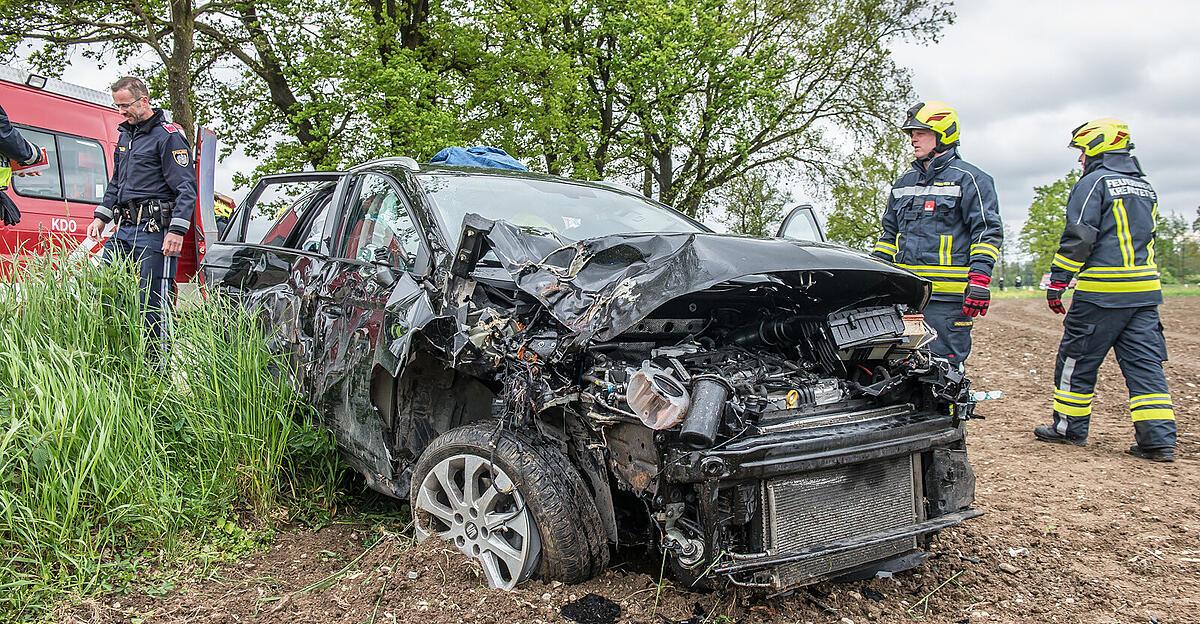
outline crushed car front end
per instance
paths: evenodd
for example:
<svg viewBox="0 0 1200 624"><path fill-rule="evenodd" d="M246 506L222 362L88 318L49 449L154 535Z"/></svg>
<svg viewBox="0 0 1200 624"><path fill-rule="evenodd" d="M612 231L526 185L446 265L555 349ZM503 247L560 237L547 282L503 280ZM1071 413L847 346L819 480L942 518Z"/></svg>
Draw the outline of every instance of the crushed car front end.
<svg viewBox="0 0 1200 624"><path fill-rule="evenodd" d="M450 271L446 303L459 325L451 363L499 386L493 416L555 441L587 479L612 543L645 543L665 551L675 576L691 586L741 585L777 592L823 579L905 569L920 564L929 535L973 517L974 477L966 457L964 424L973 411L968 382L960 370L923 349L932 335L919 313L928 296L928 283L909 273L836 246L699 233L616 235L578 242L468 214Z"/></svg>

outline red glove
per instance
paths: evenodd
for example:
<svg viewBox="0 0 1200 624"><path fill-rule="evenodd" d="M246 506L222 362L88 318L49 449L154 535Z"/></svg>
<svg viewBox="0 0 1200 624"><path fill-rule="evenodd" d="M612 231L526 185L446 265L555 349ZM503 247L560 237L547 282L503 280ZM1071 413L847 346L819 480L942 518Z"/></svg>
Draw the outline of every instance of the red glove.
<svg viewBox="0 0 1200 624"><path fill-rule="evenodd" d="M1061 298L1063 293L1069 286L1068 282L1055 281L1051 281L1048 287L1046 296L1048 307L1054 312L1058 314L1066 314L1066 310L1063 305Z"/></svg>
<svg viewBox="0 0 1200 624"><path fill-rule="evenodd" d="M962 313L970 317L985 316L990 304L990 291L988 287L991 280L990 276L976 272L971 272L967 277L969 282L964 294Z"/></svg>

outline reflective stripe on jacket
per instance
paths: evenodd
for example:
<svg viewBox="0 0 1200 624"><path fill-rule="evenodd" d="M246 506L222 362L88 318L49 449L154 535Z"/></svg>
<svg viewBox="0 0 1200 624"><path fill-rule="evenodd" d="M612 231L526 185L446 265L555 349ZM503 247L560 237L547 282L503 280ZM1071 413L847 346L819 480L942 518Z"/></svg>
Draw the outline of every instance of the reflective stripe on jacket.
<svg viewBox="0 0 1200 624"><path fill-rule="evenodd" d="M1135 159L1128 153L1110 152L1088 159L1085 174L1072 189L1066 211L1066 223L1058 251L1052 260L1051 280L1066 282L1077 276L1075 298L1103 307L1137 307L1162 303L1161 285L1154 255L1154 246L1158 208L1156 192L1145 179Z"/></svg>
<svg viewBox="0 0 1200 624"><path fill-rule="evenodd" d="M933 298L947 300L960 299L966 287L969 272L977 272L990 276L1003 242L1003 228L993 182L990 176L959 157L955 148L933 157L924 171L917 164L898 179L891 191L882 220L883 231L873 250L877 254L890 257L897 265L933 281Z"/></svg>

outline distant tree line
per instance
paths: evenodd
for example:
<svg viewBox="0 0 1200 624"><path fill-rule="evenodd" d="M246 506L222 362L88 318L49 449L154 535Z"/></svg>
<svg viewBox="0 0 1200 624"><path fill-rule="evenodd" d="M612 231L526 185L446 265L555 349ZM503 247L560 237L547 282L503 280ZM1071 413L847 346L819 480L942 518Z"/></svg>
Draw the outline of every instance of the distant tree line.
<svg viewBox="0 0 1200 624"><path fill-rule="evenodd" d="M889 48L899 40L930 42L953 20L949 2L937 0L193 0L0 0L0 51L22 42L39 44L29 60L45 72L61 71L72 53L127 62L142 59L155 93L168 102L174 117L192 135L199 124L218 128L228 148L242 151L263 162L256 174L303 168L335 169L378 156L410 155L422 160L448 144L494 144L552 174L621 180L693 216L713 207L754 210L732 183L778 185L789 179L831 185L846 180L843 172L856 147L870 148L911 97L907 73L892 60ZM748 227L762 220L749 214Z"/></svg>

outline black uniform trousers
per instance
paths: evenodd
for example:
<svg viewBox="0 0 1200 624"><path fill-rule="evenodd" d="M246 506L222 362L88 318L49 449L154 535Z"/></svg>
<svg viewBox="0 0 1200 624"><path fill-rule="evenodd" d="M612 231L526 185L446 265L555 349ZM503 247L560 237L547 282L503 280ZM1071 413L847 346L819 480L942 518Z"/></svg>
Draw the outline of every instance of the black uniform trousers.
<svg viewBox="0 0 1200 624"><path fill-rule="evenodd" d="M136 246L113 235L105 244L103 257L108 262L127 260L134 262L138 268L144 327L151 342L150 352L159 364L165 363L166 340L169 336L169 319L175 295L175 278L179 257L168 257L163 254L160 246Z"/></svg>
<svg viewBox="0 0 1200 624"><path fill-rule="evenodd" d="M934 354L945 358L954 364L963 365L971 352L972 344L971 332L973 328L973 319L963 313L962 299L957 300L931 300L923 310L926 322L937 332L937 339L929 344L929 348Z"/></svg>
<svg viewBox="0 0 1200 624"><path fill-rule="evenodd" d="M1098 369L1110 350L1114 349L1130 395L1130 410L1137 444L1144 449L1174 448L1176 441L1176 422L1163 368L1167 352L1157 306L1107 308L1083 301L1073 301L1063 322L1064 332L1058 353L1055 371L1054 425L1059 434L1078 439L1087 438Z"/></svg>

